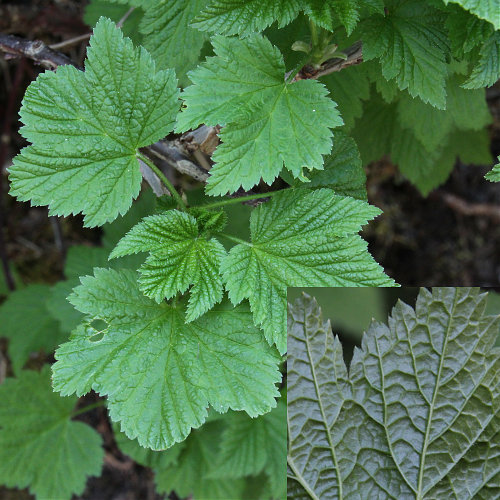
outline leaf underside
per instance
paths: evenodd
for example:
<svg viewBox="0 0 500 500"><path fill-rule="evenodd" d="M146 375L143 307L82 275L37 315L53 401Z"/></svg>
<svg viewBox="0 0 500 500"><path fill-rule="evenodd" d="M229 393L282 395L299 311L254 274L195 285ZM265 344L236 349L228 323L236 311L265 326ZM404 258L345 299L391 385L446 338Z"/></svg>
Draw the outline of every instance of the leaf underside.
<svg viewBox="0 0 500 500"><path fill-rule="evenodd" d="M361 349L355 349L348 375L339 340L332 335L329 323L324 322L315 300L305 296L288 309L288 417L289 427L288 478L288 498L359 498L360 484L365 498L427 499L481 499L496 498L500 492L500 361L498 349L493 347L498 334L499 317L485 316L486 294L467 288L436 288L420 291L415 309L401 302L394 307L387 325L373 322L363 337Z"/></svg>

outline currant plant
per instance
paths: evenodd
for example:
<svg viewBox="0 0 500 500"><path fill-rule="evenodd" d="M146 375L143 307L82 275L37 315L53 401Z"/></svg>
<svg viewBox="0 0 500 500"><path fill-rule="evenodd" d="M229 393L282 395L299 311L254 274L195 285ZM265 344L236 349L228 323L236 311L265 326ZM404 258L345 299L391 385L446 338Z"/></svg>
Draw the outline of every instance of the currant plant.
<svg viewBox="0 0 500 500"><path fill-rule="evenodd" d="M19 304L34 303L41 321L25 342L7 327L14 370L20 379L28 352L57 347L52 373L53 388L63 396L82 395L93 389L106 399L110 417L125 436L143 447L168 454L157 470L166 470L162 488L176 487L184 495L196 488L195 498L282 498L287 493L277 471L285 471L285 433L274 431L279 415L284 425L283 357L286 351L286 287L291 286L395 286L371 256L358 231L380 211L367 203L363 164L389 153L400 169L424 194L445 180L458 154L466 161L490 163L485 127L490 121L483 90L500 75L498 8L471 2L352 0L315 1L171 0L93 1L87 7L86 20L94 27L83 72L71 65L43 73L28 88L21 107L22 135L32 144L21 151L10 169L11 195L35 205L47 205L51 215L83 214L85 227L104 226L103 248L73 250L66 264L66 281L52 287L46 301L38 303L32 298L43 291L30 288L12 294L4 306L5 316ZM205 184L191 191L187 181L164 174L159 160ZM160 197L146 209L136 209L148 195L143 176ZM113 23L132 7L136 8L121 32ZM251 490L246 477L264 476L262 491ZM247 457L234 444L248 435L247 450L262 450ZM193 138L208 130L212 145L193 143ZM55 320L62 335L43 338ZM32 484L28 473L18 484ZM148 454L143 463L157 464ZM238 463L233 471L223 464Z"/></svg>

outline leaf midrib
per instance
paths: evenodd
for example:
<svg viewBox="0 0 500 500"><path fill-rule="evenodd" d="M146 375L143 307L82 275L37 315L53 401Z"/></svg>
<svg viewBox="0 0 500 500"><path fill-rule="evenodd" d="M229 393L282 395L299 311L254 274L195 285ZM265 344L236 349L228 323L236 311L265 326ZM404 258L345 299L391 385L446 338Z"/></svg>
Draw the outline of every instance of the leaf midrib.
<svg viewBox="0 0 500 500"><path fill-rule="evenodd" d="M444 343L440 359L436 382L427 420L426 430L421 455L416 495L417 493L417 500L423 500L423 479L425 467L426 452L429 445L430 433L436 399L439 392L441 378L447 345L451 327L453 320L457 302L457 294L455 290L452 308L449 314L449 319L445 334Z"/></svg>
<svg viewBox="0 0 500 500"><path fill-rule="evenodd" d="M318 399L318 403L327 435L328 442L330 446L330 449L335 468L339 493L339 500L342 500L343 496L343 490L342 477L341 479L339 464L337 458L335 449L325 413L319 388L317 384L317 379L316 372L310 349L309 339L306 333L305 338L305 342L307 349L307 354L311 368L315 389ZM304 309L304 319L303 317L304 330L306 327L306 314Z"/></svg>

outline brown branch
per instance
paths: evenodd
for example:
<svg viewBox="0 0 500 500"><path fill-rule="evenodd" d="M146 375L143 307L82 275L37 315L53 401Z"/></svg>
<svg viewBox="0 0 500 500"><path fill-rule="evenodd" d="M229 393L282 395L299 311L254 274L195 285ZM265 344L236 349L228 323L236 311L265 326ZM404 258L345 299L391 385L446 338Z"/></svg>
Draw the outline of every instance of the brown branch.
<svg viewBox="0 0 500 500"><path fill-rule="evenodd" d="M350 66L359 64L363 61L362 46L362 41L358 41L342 51L347 57L346 59L338 58L332 58L322 63L318 69L310 65L304 66L297 74L292 81L307 79L316 79L334 72L337 72Z"/></svg>
<svg viewBox="0 0 500 500"><path fill-rule="evenodd" d="M482 203L472 203L453 194L441 191L438 191L437 194L451 209L463 215L472 216L484 216L489 217L500 222L500 206L498 205Z"/></svg>
<svg viewBox="0 0 500 500"><path fill-rule="evenodd" d="M33 60L44 67L53 70L62 65L70 64L83 71L83 68L74 62L67 56L59 52L50 49L46 44L39 40L31 41L12 35L0 33L0 50L6 54L6 58L21 57L26 57Z"/></svg>

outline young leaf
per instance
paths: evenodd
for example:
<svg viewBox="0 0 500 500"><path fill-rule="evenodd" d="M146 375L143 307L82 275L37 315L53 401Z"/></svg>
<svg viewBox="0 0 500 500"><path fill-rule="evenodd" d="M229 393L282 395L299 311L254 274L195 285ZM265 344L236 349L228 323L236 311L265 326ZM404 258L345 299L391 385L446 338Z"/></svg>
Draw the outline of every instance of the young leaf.
<svg viewBox="0 0 500 500"><path fill-rule="evenodd" d="M262 326L267 340L271 344L275 343L281 353L286 352L286 289L292 286L389 286L393 284L367 251L365 242L356 234L362 225L380 213L378 209L362 201L337 195L330 189L319 189L311 192L305 189L289 189L253 211L251 218L251 243L235 245L223 261L221 267L230 299L235 305L248 297L255 323Z"/></svg>
<svg viewBox="0 0 500 500"><path fill-rule="evenodd" d="M70 500L73 494L80 495L84 489L87 477L100 474L104 454L101 444L101 438L95 430L80 422L71 421L71 413L77 401L77 397L63 398L53 392L50 383L50 369L47 364L40 373L32 371L21 371L18 378L8 378L0 387L0 474L0 483L10 487L29 488L30 492L40 499Z"/></svg>
<svg viewBox="0 0 500 500"><path fill-rule="evenodd" d="M247 476L258 476L261 472L265 472L272 490L267 493L273 498L284 498L286 487L286 438L287 434L286 423L286 402L280 400L276 408L269 413L253 420L243 413L235 413L230 415L228 426L224 431L220 443L220 452L210 477L215 478L237 478Z"/></svg>
<svg viewBox="0 0 500 500"><path fill-rule="evenodd" d="M485 499L495 497L498 490L498 472L500 468L500 446L496 437L500 430L500 351L493 347L499 329L499 317L485 316L486 295L470 288L435 288L431 292L421 289L415 310L400 301L395 307L387 325L373 322L364 336L361 349L356 348L348 373L343 360L341 344L332 334L329 323L324 323L315 300L305 296L290 307L288 321L288 422L289 440L288 463L288 498L355 498L362 483L365 498L434 498Z"/></svg>
<svg viewBox="0 0 500 500"><path fill-rule="evenodd" d="M200 429L194 430L188 438L176 464L166 467L154 467L156 485L159 492L168 494L173 488L179 496L184 497L192 496L193 498L207 500L217 500L240 499L245 483L243 479L235 478L212 479L209 475L217 461L222 434L225 427L223 420L216 420L205 424Z"/></svg>
<svg viewBox="0 0 500 500"><path fill-rule="evenodd" d="M478 63L474 68L468 80L463 85L464 88L473 89L477 89L490 86L500 79L500 31L495 31L484 43L480 50L480 55Z"/></svg>
<svg viewBox="0 0 500 500"><path fill-rule="evenodd" d="M395 79L401 90L407 89L413 97L418 96L425 102L441 109L445 108L445 80L447 73L445 58L448 51L448 44L444 24L445 18L441 12L418 0L391 0L387 6L388 14L371 16L359 25L359 32L363 40L363 56L366 61L376 58L380 59L383 76L388 80Z"/></svg>
<svg viewBox="0 0 500 500"><path fill-rule="evenodd" d="M500 30L500 0L444 0L444 4L455 3L460 5L465 9L470 11L478 17L487 21L493 24L496 30Z"/></svg>
<svg viewBox="0 0 500 500"><path fill-rule="evenodd" d="M243 34L247 35L254 32L262 31L276 21L279 27L283 27L295 19L302 10L318 25L332 31L338 23L342 24L349 34L358 22L361 8L373 12L383 12L383 2L379 0L273 0L269 0L264 2L256 0L213 0L206 9L195 19L194 26L199 29L227 35L238 34Z"/></svg>
<svg viewBox="0 0 500 500"><path fill-rule="evenodd" d="M338 24L344 26L349 35L358 23L360 16L360 9L364 9L368 12L372 13L376 12L383 13L383 0L377 0L303 0L304 11L315 24L333 32Z"/></svg>
<svg viewBox="0 0 500 500"><path fill-rule="evenodd" d="M23 289L12 292L0 307L0 335L9 338L8 354L11 360L14 373L18 374L31 353L43 349L48 353L54 350L59 344L67 339L67 332L61 330L56 320L50 314L45 301L50 291L49 285L33 284Z"/></svg>
<svg viewBox="0 0 500 500"><path fill-rule="evenodd" d="M185 324L185 304L158 304L143 295L138 286L137 273L127 270L120 271L96 269L93 276L82 277L82 285L75 289L69 300L78 309L89 316L89 320L102 319L108 326L100 333L89 324L80 326L73 334L70 340L56 351L57 361L53 368L54 389L65 395L75 393L80 395L92 389L108 396L110 417L115 421L121 421L121 428L130 439L137 438L141 445L157 450L167 448L185 439L192 427L199 427L205 420L209 403L219 412L225 412L229 408L246 411L251 417L267 412L276 405L275 398L278 394L275 385L280 379L278 368L279 358L263 339L260 330L253 325L250 313L245 307L232 308L226 301L190 324ZM101 339L94 339L98 334L102 335Z"/></svg>
<svg viewBox="0 0 500 500"><path fill-rule="evenodd" d="M208 125L225 124L220 136L222 143L212 156L216 164L212 167L206 191L213 196L235 191L241 186L245 189L250 189L262 179L269 184L276 178L284 165L296 177L300 177L304 167L321 170L323 163L322 155L328 154L332 145L330 129L343 124L333 101L328 98L326 88L316 80L302 80L288 85L284 80L285 69L282 55L267 39L259 35L254 35L245 39L214 37L212 41L216 54L189 74L193 84L183 92L186 108L178 117L177 130L184 131L203 123Z"/></svg>
<svg viewBox="0 0 500 500"><path fill-rule="evenodd" d="M226 253L224 248L216 238L207 239L200 233L197 220L192 215L175 210L170 210L162 214L148 217L134 227L119 242L111 254L110 258L141 252L151 252L149 256L139 270L141 276L139 280L141 290L159 303L166 298L170 299L179 292L184 293L192 285L186 316L186 321L190 322L200 316L222 299L223 285L219 270L220 263Z"/></svg>
<svg viewBox="0 0 500 500"><path fill-rule="evenodd" d="M85 213L85 226L101 225L127 211L140 190L141 176L136 155L138 148L151 144L171 131L179 106L177 85L173 70L156 72L154 62L146 50L134 48L130 40L125 38L110 20L101 18L95 28L85 65L87 71L81 72L71 66L60 66L55 73L45 71L28 87L20 114L25 126L21 129L24 137L33 143L18 155L10 169L11 193L21 200L31 200L33 205L49 205L51 214L66 215L79 212Z"/></svg>

